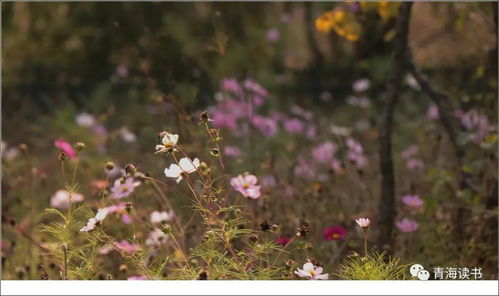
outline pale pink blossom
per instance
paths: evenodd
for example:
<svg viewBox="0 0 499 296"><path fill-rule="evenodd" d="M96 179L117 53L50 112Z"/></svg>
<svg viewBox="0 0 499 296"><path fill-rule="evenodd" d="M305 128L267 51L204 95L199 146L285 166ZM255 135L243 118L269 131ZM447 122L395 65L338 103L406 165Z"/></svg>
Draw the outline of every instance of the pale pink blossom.
<svg viewBox="0 0 499 296"><path fill-rule="evenodd" d="M229 157L237 157L241 156L241 152L242 153L240 149L234 146L225 146L224 149L224 154Z"/></svg>
<svg viewBox="0 0 499 296"><path fill-rule="evenodd" d="M127 280L146 280L148 279L147 276L143 275L139 275L135 276L132 276L127 278Z"/></svg>
<svg viewBox="0 0 499 296"><path fill-rule="evenodd" d="M364 78L356 80L353 84L352 87L355 92L363 92L369 89L370 87L370 83L369 79L365 78Z"/></svg>
<svg viewBox="0 0 499 296"><path fill-rule="evenodd" d="M141 183L137 181L135 181L133 177L129 177L125 179L121 178L115 180L114 185L111 189L111 198L116 199L121 199L126 197L133 193L136 187L138 187Z"/></svg>
<svg viewBox="0 0 499 296"><path fill-rule="evenodd" d="M325 162L332 160L333 156L337 149L336 145L332 142L330 141L326 141L321 144L312 150L312 155L315 160L320 163Z"/></svg>
<svg viewBox="0 0 499 296"><path fill-rule="evenodd" d="M438 107L434 104L431 104L428 108L426 112L427 117L432 120L435 120L439 118L439 111Z"/></svg>
<svg viewBox="0 0 499 296"><path fill-rule="evenodd" d="M412 145L401 152L401 157L404 159L408 159L417 154L419 149L417 145Z"/></svg>
<svg viewBox="0 0 499 296"><path fill-rule="evenodd" d="M121 240L120 242L116 243L115 244L115 248L129 254L132 254L141 249L140 245L131 243L127 240Z"/></svg>
<svg viewBox="0 0 499 296"><path fill-rule="evenodd" d="M405 218L402 220L397 222L396 224L397 228L403 232L413 232L417 230L419 226L419 225L416 221Z"/></svg>
<svg viewBox="0 0 499 296"><path fill-rule="evenodd" d="M51 198L51 207L59 209L67 209L70 207L70 203L80 202L83 201L84 197L82 194L74 192L71 193L66 190L58 190Z"/></svg>
<svg viewBox="0 0 499 296"><path fill-rule="evenodd" d="M244 195L242 196L248 197L252 199L256 199L260 197L261 193L260 192L260 185L257 185L257 177L253 175L249 174L245 175L240 175L231 179L231 186L237 191L238 191Z"/></svg>
<svg viewBox="0 0 499 296"><path fill-rule="evenodd" d="M402 197L402 200L404 204L409 206L418 208L419 207L423 206L424 202L419 196L420 195L411 195L409 194Z"/></svg>
<svg viewBox="0 0 499 296"><path fill-rule="evenodd" d="M294 174L297 176L303 177L310 180L311 179L315 178L316 174L314 173L316 172L315 168L312 163L300 155L297 159L297 164L294 169Z"/></svg>
<svg viewBox="0 0 499 296"><path fill-rule="evenodd" d="M269 94L267 90L260 85L254 81L250 79L248 79L244 81L244 88L257 94L263 97L267 97Z"/></svg>
<svg viewBox="0 0 499 296"><path fill-rule="evenodd" d="M408 169L413 170L422 170L424 168L424 164L421 160L417 159L408 159L406 163Z"/></svg>
<svg viewBox="0 0 499 296"><path fill-rule="evenodd" d="M251 118L251 120L252 124L259 129L260 132L266 137L271 137L275 136L278 131L278 127L277 123L274 119L261 116L257 115L256 115Z"/></svg>
<svg viewBox="0 0 499 296"><path fill-rule="evenodd" d="M266 33L266 38L268 42L274 43L278 41L280 37L280 33L278 29L274 27L273 27L269 29L268 29Z"/></svg>
<svg viewBox="0 0 499 296"><path fill-rule="evenodd" d="M369 218L359 218L354 221L362 228L368 228L370 226L371 222Z"/></svg>
<svg viewBox="0 0 499 296"><path fill-rule="evenodd" d="M328 274L322 274L323 270L323 268L319 266L319 267L315 266L310 262L308 262L303 265L303 269L299 269L299 267L294 273L299 276L304 278L308 278L310 280L327 280L329 276Z"/></svg>

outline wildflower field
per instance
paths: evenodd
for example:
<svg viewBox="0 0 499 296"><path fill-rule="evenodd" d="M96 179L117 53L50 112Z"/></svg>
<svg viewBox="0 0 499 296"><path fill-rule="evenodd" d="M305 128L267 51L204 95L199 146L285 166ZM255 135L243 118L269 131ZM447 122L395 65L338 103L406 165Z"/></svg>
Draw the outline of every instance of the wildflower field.
<svg viewBox="0 0 499 296"><path fill-rule="evenodd" d="M113 2L103 3L2 3L2 246L2 279L51 280L413 280L451 280L498 279L497 78L497 2L468 3L352 2L320 3Z"/></svg>

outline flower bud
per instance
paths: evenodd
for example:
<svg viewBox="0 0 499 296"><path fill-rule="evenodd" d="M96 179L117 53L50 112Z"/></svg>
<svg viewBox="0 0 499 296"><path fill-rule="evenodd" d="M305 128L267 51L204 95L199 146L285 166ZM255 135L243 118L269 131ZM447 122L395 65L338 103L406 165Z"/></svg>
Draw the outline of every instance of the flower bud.
<svg viewBox="0 0 499 296"><path fill-rule="evenodd" d="M126 202L125 204L125 208L128 214L130 214L132 210L133 206L131 202Z"/></svg>
<svg viewBox="0 0 499 296"><path fill-rule="evenodd" d="M210 119L207 111L203 111L200 115L200 119L202 123L208 123L206 122L210 121Z"/></svg>
<svg viewBox="0 0 499 296"><path fill-rule="evenodd" d="M63 152L60 152L58 156L58 160L63 161L65 161L67 159L67 155Z"/></svg>
<svg viewBox="0 0 499 296"><path fill-rule="evenodd" d="M110 171L114 169L115 165L113 162L109 161L107 161L105 166L106 170Z"/></svg>
<svg viewBox="0 0 499 296"><path fill-rule="evenodd" d="M83 142L77 142L75 146L76 150L80 152L85 149L86 146L85 145Z"/></svg>
<svg viewBox="0 0 499 296"><path fill-rule="evenodd" d="M126 173L130 175L133 175L137 172L136 167L132 164L127 164L125 168Z"/></svg>

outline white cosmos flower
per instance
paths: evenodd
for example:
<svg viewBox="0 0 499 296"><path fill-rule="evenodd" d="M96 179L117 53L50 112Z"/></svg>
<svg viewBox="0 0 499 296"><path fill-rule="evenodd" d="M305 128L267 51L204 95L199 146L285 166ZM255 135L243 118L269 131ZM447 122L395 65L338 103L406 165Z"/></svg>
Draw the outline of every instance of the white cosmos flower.
<svg viewBox="0 0 499 296"><path fill-rule="evenodd" d="M192 162L189 158L185 157L179 161L179 165L175 164L171 164L169 168L165 168L164 172L166 176L172 178L176 178L176 182L179 183L183 178L182 174L188 174L196 171L199 166L200 162L198 158L195 158Z"/></svg>
<svg viewBox="0 0 499 296"><path fill-rule="evenodd" d="M104 209L98 209L96 216L94 218L90 218L85 226L80 229L81 232L88 232L94 230L97 225L107 216L109 210L106 208L102 208Z"/></svg>
<svg viewBox="0 0 499 296"><path fill-rule="evenodd" d="M151 213L150 218L151 223L155 224L169 221L174 217L174 215L173 211L170 210L169 212L163 211L164 212L155 211Z"/></svg>
<svg viewBox="0 0 499 296"><path fill-rule="evenodd" d="M88 113L84 112L78 114L75 119L77 124L82 127L90 127L94 125L95 124L95 120L94 116Z"/></svg>
<svg viewBox="0 0 499 296"><path fill-rule="evenodd" d="M167 152L172 148L175 147L178 141L179 136L176 134L171 134L167 132L164 132L159 135L162 136L161 141L161 145L156 145L155 150L157 151L154 153Z"/></svg>
<svg viewBox="0 0 499 296"><path fill-rule="evenodd" d="M368 218L360 218L355 220L358 225L362 228L368 228L371 223L370 219Z"/></svg>
<svg viewBox="0 0 499 296"><path fill-rule="evenodd" d="M296 274L301 277L305 277L311 280L324 280L328 279L329 275L327 274L322 274L323 268L314 266L311 262L308 262L303 265L303 269L299 269L299 267L295 273Z"/></svg>

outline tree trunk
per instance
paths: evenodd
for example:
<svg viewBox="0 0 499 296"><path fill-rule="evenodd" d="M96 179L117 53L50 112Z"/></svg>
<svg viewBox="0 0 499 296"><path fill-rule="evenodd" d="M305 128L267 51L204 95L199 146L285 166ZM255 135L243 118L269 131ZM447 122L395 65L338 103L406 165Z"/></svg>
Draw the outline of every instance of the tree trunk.
<svg viewBox="0 0 499 296"><path fill-rule="evenodd" d="M405 72L406 74L408 46L409 22L412 2L403 2L400 7L396 27L396 34L394 40L393 57L393 61L386 85L386 91L384 95L385 103L382 113L379 130L380 134L379 141L380 146L379 148L381 179L381 194L379 206L379 233L377 243L378 248L385 249L390 249L392 242L392 233L395 215L394 203L395 191L395 183L391 141L393 117L393 113L398 100L399 92Z"/></svg>

